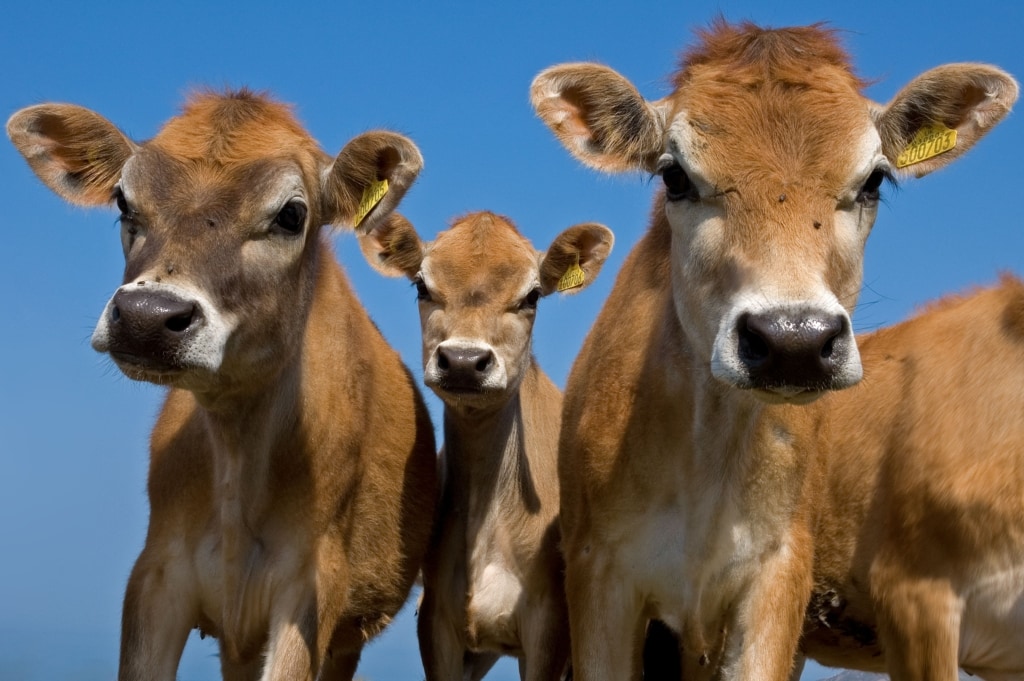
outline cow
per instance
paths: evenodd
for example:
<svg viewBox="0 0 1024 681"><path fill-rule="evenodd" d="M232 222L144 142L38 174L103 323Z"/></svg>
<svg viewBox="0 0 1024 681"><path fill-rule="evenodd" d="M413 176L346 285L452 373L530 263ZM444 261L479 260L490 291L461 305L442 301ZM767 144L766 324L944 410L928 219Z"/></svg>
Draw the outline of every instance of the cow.
<svg viewBox="0 0 1024 681"><path fill-rule="evenodd" d="M151 141L135 142L99 114L76 105L49 103L18 110L7 123L8 135L41 180L58 195L77 206L117 205L126 264L123 282L105 306L91 340L128 377L170 388L152 432L148 486L151 513L145 543L131 573L124 598L119 680L173 680L190 629L218 637L223 678L275 680L352 679L364 643L382 630L406 601L428 546L436 501L436 456L432 424L412 376L363 310L333 254L324 224L369 230L387 218L418 174L423 159L411 140L389 131L368 132L351 140L335 159L325 153L297 121L289 106L242 88L224 93L197 92Z"/></svg>
<svg viewBox="0 0 1024 681"><path fill-rule="evenodd" d="M441 498L436 538L425 562L417 632L427 680L480 679L503 654L518 656L521 679L528 681L556 681L567 673L569 638L558 527L559 498L557 456L562 394L540 367L532 354L532 331L540 299L557 291L576 292L594 281L614 243L610 229L595 223L576 224L559 234L545 253L538 252L508 219L486 211L463 215L431 243L423 244L411 224L396 215L359 239L369 263L387 276L406 276L416 285L423 340L424 381L444 402L444 443L440 460Z"/></svg>
<svg viewBox="0 0 1024 681"><path fill-rule="evenodd" d="M886 180L901 175L923 176L956 160L1004 117L1019 94L1014 78L990 65L951 63L913 78L886 106L868 100L834 31L822 25L774 30L719 20L699 33L699 42L685 53L667 98L647 102L625 78L602 64L572 63L547 68L534 79L530 97L538 115L574 157L603 172L645 171L662 177L648 230L630 253L567 381L559 455L561 514L574 673L579 680L638 678L639 638L648 619L659 618L680 635L684 677L783 681L803 653L834 664L887 670L896 679L953 679L957 664L995 680L1024 674L1024 494L1020 287L1004 284L1001 303L955 308L980 325L929 336L932 316L864 342L863 359L849 320L862 282L864 248Z"/></svg>

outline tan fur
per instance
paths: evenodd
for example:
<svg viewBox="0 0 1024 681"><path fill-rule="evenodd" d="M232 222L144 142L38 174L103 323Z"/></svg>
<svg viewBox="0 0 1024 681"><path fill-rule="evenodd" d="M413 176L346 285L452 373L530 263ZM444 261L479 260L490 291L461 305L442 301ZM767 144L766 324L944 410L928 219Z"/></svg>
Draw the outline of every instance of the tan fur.
<svg viewBox="0 0 1024 681"><path fill-rule="evenodd" d="M685 678L787 679L804 630L807 654L842 665L888 669L895 679L946 679L959 663L996 679L1022 673L1024 661L1012 643L1024 621L1024 539L1018 486L1024 471L1019 321L1020 286L1012 282L858 343L848 320L860 287L864 244L876 215L879 183L916 129L936 121L960 128L962 145L905 171L920 176L955 160L1006 114L1019 92L1012 78L991 66L950 64L918 77L885 107L866 100L833 33L820 27L772 30L716 22L687 53L668 98L646 103L629 83L608 68L570 63L539 74L530 91L538 114L575 156L598 169L661 171L667 191L657 193L650 229L631 253L569 376L560 441L561 517L575 677L581 680L639 678L639 639L648 618L661 618L680 634ZM967 457L980 466L961 481ZM955 327L960 335L947 347L943 340Z"/></svg>
<svg viewBox="0 0 1024 681"><path fill-rule="evenodd" d="M610 251L613 239L610 230L592 223L571 227L556 238L547 253L538 253L507 219L487 212L465 215L428 245L421 244L410 223L396 217L361 239L369 262L386 274L404 274L418 283L426 383L444 400L443 494L435 543L423 569L424 592L419 611L419 639L427 680L481 678L502 653L519 657L521 678L530 681L561 678L567 670L569 645L558 528L557 445L563 397L532 357L531 336L538 298L555 290L559 278L576 262L588 273L584 285L593 281ZM471 366L458 365L460 352L470 357Z"/></svg>
<svg viewBox="0 0 1024 681"><path fill-rule="evenodd" d="M148 143L134 144L98 115L70 105L44 105L17 112L7 126L12 139L42 180L64 197L83 206L120 202L126 260L125 283L110 301L92 339L95 347L110 354L127 376L171 386L152 434L149 491L151 514L146 542L131 574L125 595L119 679L173 679L190 628L218 637L224 679L303 680L352 678L363 644L381 631L405 602L427 548L436 496L434 439L429 417L409 374L360 306L320 230L323 223L353 224L354 196L375 179L388 178L392 190L364 221L370 228L386 217L421 167L420 155L411 141L389 132L365 133L333 159L324 154L283 105L243 90L225 95L200 93ZM158 312L168 307L182 310L165 322ZM305 210L305 219L288 221L288 210ZM151 338L139 337L128 322L138 324Z"/></svg>

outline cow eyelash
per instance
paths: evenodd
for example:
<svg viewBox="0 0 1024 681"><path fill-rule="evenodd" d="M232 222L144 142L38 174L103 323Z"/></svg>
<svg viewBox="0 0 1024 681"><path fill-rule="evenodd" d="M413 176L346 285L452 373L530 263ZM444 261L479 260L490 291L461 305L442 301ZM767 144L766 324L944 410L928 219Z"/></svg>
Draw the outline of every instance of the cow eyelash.
<svg viewBox="0 0 1024 681"><path fill-rule="evenodd" d="M412 285L416 288L417 294L417 301L431 301L431 296L429 290L421 277L418 274L412 281Z"/></svg>

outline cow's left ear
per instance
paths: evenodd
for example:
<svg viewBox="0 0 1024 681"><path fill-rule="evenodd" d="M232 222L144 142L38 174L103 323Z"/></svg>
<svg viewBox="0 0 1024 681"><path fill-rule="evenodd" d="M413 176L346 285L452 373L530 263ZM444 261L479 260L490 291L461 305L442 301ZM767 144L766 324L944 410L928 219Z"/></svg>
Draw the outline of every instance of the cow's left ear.
<svg viewBox="0 0 1024 681"><path fill-rule="evenodd" d="M920 177L947 165L968 150L1006 116L1017 99L1020 90L1016 81L1007 73L995 67L981 64L949 64L925 72L909 83L877 114L877 124L885 156L900 170Z"/></svg>
<svg viewBox="0 0 1024 681"><path fill-rule="evenodd" d="M540 274L542 291L545 296L556 291L570 293L575 293L589 285L596 278L613 247L614 236L610 229L598 223L584 223L570 227L557 236L543 256L541 263Z"/></svg>
<svg viewBox="0 0 1024 681"><path fill-rule="evenodd" d="M423 258L423 245L411 223L399 213L393 211L384 219L378 221L368 233L358 232L357 237L364 256L372 267L382 274L392 277L406 276L412 280L419 271Z"/></svg>
<svg viewBox="0 0 1024 681"><path fill-rule="evenodd" d="M410 186L414 183L423 164L422 156L414 143L404 136L389 131L376 131L358 135L347 144L324 174L323 187L325 222L359 230L367 234L395 209Z"/></svg>

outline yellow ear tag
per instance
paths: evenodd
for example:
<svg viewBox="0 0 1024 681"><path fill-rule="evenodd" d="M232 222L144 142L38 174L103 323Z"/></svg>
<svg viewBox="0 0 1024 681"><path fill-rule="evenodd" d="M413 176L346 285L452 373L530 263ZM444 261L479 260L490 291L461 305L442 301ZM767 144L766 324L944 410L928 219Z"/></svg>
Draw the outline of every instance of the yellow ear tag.
<svg viewBox="0 0 1024 681"><path fill-rule="evenodd" d="M897 157L896 168L902 168L925 161L948 151L955 147L957 139L957 131L946 127L941 124L931 124L921 128L901 154Z"/></svg>
<svg viewBox="0 0 1024 681"><path fill-rule="evenodd" d="M354 226L358 226L366 216L380 201L385 196L388 191L388 182L385 180L375 181L364 189L358 208L354 217Z"/></svg>
<svg viewBox="0 0 1024 681"><path fill-rule="evenodd" d="M586 275L579 263L579 253L576 253L575 262L568 269L559 280L557 286L557 292L563 292L570 289L581 287L584 284Z"/></svg>

